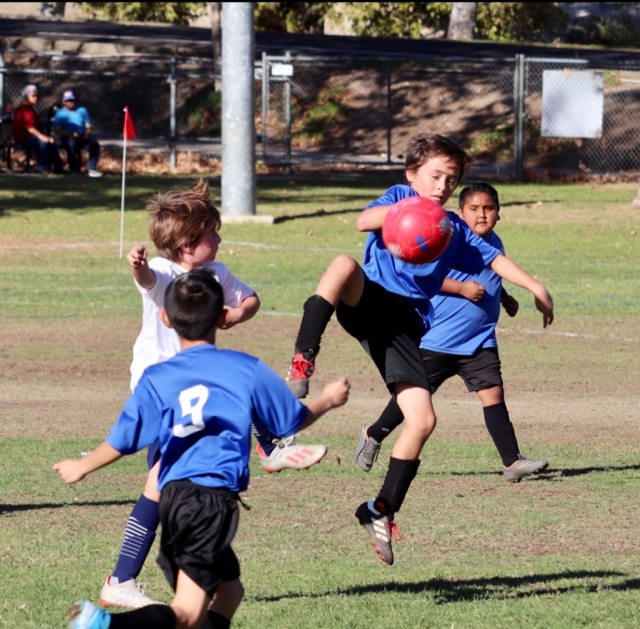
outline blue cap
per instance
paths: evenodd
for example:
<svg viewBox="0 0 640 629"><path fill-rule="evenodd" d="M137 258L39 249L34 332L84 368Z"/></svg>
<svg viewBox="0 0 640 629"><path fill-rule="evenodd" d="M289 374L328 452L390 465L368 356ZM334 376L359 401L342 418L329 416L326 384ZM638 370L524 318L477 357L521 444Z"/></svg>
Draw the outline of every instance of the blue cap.
<svg viewBox="0 0 640 629"><path fill-rule="evenodd" d="M71 101L75 101L76 99L75 93L73 90L69 89L64 91L62 97L62 102Z"/></svg>

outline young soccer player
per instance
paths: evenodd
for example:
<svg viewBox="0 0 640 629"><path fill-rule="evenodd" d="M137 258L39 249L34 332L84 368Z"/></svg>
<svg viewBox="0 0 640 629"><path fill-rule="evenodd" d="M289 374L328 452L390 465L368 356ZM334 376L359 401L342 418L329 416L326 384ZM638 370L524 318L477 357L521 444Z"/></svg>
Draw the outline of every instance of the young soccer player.
<svg viewBox="0 0 640 629"><path fill-rule="evenodd" d="M88 474L159 440L161 456L159 483L162 536L158 562L176 594L170 606L158 604L114 615L82 600L68 610L71 629L167 629L200 627L208 608L208 621L214 629L227 628L243 596L239 565L231 545L238 525L238 493L248 488L251 421L257 416L274 435L287 436L314 423L323 414L346 403L350 386L345 377L330 384L306 407L290 392L280 377L257 358L239 352L215 348L216 322L225 326L224 291L208 269L197 269L178 276L168 286L160 319L178 333L181 350L176 356L147 368L105 441L84 459L62 461L52 466L69 485L79 481Z"/></svg>
<svg viewBox="0 0 640 629"><path fill-rule="evenodd" d="M453 237L445 252L434 262L417 265L404 262L392 256L382 242L381 229L385 217L393 204L409 196L419 195L445 205L470 164L470 157L451 140L438 134L419 134L410 140L405 159L407 185L395 185L362 212L357 221L358 230L370 232L366 241L363 268L351 257L340 255L332 262L318 284L315 294L306 301L288 379L290 387L300 398L308 393L308 380L313 373L322 335L334 311L342 327L358 340L373 360L405 418L402 430L392 450L389 466L382 488L375 499L364 502L356 509L356 516L368 532L375 550L387 564L394 563L390 535L390 523L402 504L420 463L418 458L424 444L435 427L436 418L431 399L429 378L419 350L419 342L432 321L430 299L436 295L450 268L477 274L487 265L503 278L532 292L536 306L542 312L544 327L553 321L553 305L550 295L543 286L500 252L471 231L463 220L449 211Z"/></svg>
<svg viewBox="0 0 640 629"><path fill-rule="evenodd" d="M147 250L141 245L134 245L127 256L136 285L142 296L143 308L143 322L141 331L134 345L130 384L132 392L144 371L149 365L165 361L180 350L178 335L161 323L159 313L164 304L165 289L173 278L200 265L210 270L223 287L224 297L223 319L219 324L223 330L254 317L261 303L254 291L231 274L225 265L215 260L221 239L218 231L221 220L219 212L211 201L208 185L201 179L192 189L171 191L148 204L150 235L159 255L147 263ZM142 589L137 580L153 543L159 520L158 505L158 444L152 444L147 456L150 469L144 491L132 511L127 523L121 549L113 574L106 579L100 598L102 605L135 608L155 602ZM305 469L320 461L327 452L324 445L293 444L293 436L278 441L265 427L256 422L252 427L258 440L261 464L268 472L278 472L284 469Z"/></svg>
<svg viewBox="0 0 640 629"><path fill-rule="evenodd" d="M520 304L502 287L501 277L487 267L477 275L451 270L445 279L440 293L431 300L434 312L434 322L422 339L420 346L433 395L444 381L457 374L462 378L470 392L476 392L482 404L486 426L502 459L504 478L509 482L517 482L548 467L548 461L529 459L520 454L519 447L504 399L503 381L495 331L502 305L510 316L516 316ZM495 188L485 182L475 182L464 188L459 194L459 214L472 231L500 251L504 252L504 247L494 228L500 217L499 195ZM369 472L377 458L383 440L404 420L396 401L392 398L378 420L362 426L356 452L356 461L363 471Z"/></svg>

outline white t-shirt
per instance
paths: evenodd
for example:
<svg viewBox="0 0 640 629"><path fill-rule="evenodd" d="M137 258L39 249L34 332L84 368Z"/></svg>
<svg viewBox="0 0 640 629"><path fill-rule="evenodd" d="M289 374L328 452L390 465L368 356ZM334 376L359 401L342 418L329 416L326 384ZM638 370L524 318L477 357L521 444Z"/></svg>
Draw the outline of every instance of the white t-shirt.
<svg viewBox="0 0 640 629"><path fill-rule="evenodd" d="M164 258L156 257L149 262L149 267L156 273L156 284L148 291L134 281L142 296L143 308L143 322L141 331L133 347L133 360L130 367L131 375L130 387L133 391L144 370L150 365L166 361L180 351L179 339L175 331L165 326L159 316L159 310L163 307L166 288L173 279L188 271L176 263ZM212 262L202 266L210 269L223 289L225 306L239 307L246 298L255 294L252 289L240 281L221 262Z"/></svg>

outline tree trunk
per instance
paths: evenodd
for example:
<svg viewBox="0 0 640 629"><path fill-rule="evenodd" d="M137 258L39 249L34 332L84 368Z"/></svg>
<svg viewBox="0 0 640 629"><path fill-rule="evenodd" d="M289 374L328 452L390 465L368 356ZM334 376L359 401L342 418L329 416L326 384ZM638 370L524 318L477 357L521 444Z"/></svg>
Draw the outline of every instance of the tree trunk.
<svg viewBox="0 0 640 629"><path fill-rule="evenodd" d="M453 2L447 34L447 39L452 40L472 40L473 36L476 19L476 15L477 3L465 2Z"/></svg>

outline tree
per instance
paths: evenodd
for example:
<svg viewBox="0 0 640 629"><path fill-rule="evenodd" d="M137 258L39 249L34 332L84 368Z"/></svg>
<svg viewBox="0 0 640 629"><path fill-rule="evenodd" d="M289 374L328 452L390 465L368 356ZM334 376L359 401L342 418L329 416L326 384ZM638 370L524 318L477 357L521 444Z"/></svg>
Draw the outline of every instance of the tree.
<svg viewBox="0 0 640 629"><path fill-rule="evenodd" d="M306 33L322 34L324 25L324 19L332 4L331 2L312 3L308 2L257 2L255 6L255 29L279 32Z"/></svg>
<svg viewBox="0 0 640 629"><path fill-rule="evenodd" d="M206 8L206 2L84 2L80 4L83 10L94 13L100 17L116 21L129 21L169 23L177 25L188 25L189 21L202 15Z"/></svg>
<svg viewBox="0 0 640 629"><path fill-rule="evenodd" d="M447 39L452 40L469 40L473 39L476 22L476 17L477 3L465 2L453 2L452 6L447 34Z"/></svg>

